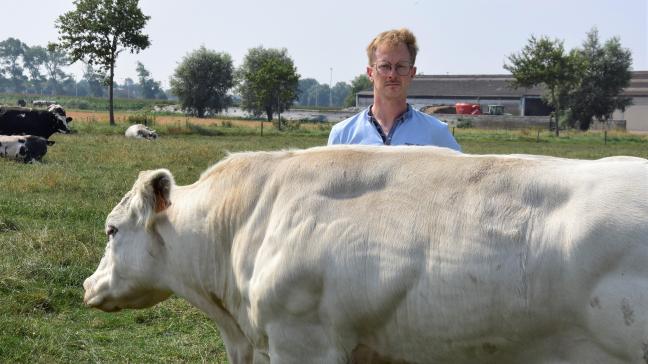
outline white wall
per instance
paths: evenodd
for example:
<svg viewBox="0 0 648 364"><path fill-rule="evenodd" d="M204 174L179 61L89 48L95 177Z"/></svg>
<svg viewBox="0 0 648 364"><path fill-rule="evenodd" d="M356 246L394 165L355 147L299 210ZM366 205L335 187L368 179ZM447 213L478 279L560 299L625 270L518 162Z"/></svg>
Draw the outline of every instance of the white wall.
<svg viewBox="0 0 648 364"><path fill-rule="evenodd" d="M633 97L633 104L627 108L625 112L618 111L618 110L613 113L613 120L626 120L626 130L631 131L648 132L648 97Z"/></svg>

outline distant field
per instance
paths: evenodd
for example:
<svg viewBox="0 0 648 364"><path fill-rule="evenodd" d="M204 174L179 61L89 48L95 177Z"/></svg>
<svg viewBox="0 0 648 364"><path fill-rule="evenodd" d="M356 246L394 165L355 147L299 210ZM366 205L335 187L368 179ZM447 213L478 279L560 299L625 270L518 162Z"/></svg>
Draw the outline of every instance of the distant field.
<svg viewBox="0 0 648 364"><path fill-rule="evenodd" d="M42 164L24 165L0 159L0 313L0 362L209 362L226 363L226 356L217 329L203 314L178 298L172 298L152 309L108 314L85 308L82 304L82 282L96 267L105 247L104 222L106 215L132 185L140 170L164 167L172 170L178 184L192 183L205 168L223 158L227 152L311 147L326 144L328 129L316 126L305 131L303 127L285 132L278 132L267 123L262 138L258 122L232 122L232 126L217 120L211 125L195 120L156 118L161 137L155 142L127 140L122 136L128 114L118 114L119 126L107 127L105 114L91 115L73 112L75 134L52 136L56 143L49 151ZM537 134L529 131L480 131L456 128L455 134L467 153L527 153L584 158L596 158L621 154L648 157L648 137L623 134L610 134L606 145L601 133L565 133L557 139L548 133Z"/></svg>

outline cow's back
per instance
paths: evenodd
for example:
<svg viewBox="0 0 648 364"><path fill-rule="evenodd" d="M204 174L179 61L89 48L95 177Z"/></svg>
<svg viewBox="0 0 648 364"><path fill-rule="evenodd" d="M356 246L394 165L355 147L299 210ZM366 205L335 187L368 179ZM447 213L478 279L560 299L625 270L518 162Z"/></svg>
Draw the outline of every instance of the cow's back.
<svg viewBox="0 0 648 364"><path fill-rule="evenodd" d="M251 198L238 211L248 217L239 230L232 251L245 266L233 268L249 283L250 301L260 326L284 316L301 315L319 310L330 326L352 332L359 344L372 348L385 357L423 363L430 360L462 362L515 362L524 359L523 347L536 348L538 358L552 357L546 350L557 349L554 359L569 358L577 349L559 348L556 343L587 337L581 351L622 357L625 353L614 353L605 332L594 333L588 323L607 320L615 313L620 314L619 328L607 326L607 332L618 336L628 320L623 318L621 298L608 291L613 284L636 288L637 281L613 279L621 268L648 279L648 271L631 261L648 254L648 163L642 159L583 161L547 157L469 156L438 148L329 147L298 151L236 155L202 175L202 183L227 175L226 165L234 166L239 192ZM635 315L648 320L648 304L625 296Z"/></svg>
<svg viewBox="0 0 648 364"><path fill-rule="evenodd" d="M11 135L28 134L48 138L56 131L56 120L50 112L43 110L19 107L14 107L0 106L0 135Z"/></svg>

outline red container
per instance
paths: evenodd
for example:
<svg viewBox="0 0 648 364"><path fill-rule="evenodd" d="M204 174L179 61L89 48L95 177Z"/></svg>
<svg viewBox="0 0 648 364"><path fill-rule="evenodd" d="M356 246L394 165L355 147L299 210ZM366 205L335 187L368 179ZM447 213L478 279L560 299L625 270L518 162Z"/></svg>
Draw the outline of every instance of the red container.
<svg viewBox="0 0 648 364"><path fill-rule="evenodd" d="M455 105L456 113L459 114L473 114L471 115L481 114L481 109L479 104L461 103L456 103Z"/></svg>

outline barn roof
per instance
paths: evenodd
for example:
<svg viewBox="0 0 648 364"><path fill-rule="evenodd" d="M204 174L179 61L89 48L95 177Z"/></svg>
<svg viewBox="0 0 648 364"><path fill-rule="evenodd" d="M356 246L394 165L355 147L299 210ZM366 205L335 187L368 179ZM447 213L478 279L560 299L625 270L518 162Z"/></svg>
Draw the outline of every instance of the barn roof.
<svg viewBox="0 0 648 364"><path fill-rule="evenodd" d="M510 86L514 78L509 74L480 74L476 75L417 75L412 81L408 95L410 97L469 97L518 98L524 96L541 96L543 92L543 87L521 88L516 89ZM630 96L648 96L648 71L633 71L629 87L624 90L623 95ZM372 90L359 92L361 96L370 96L374 94Z"/></svg>

